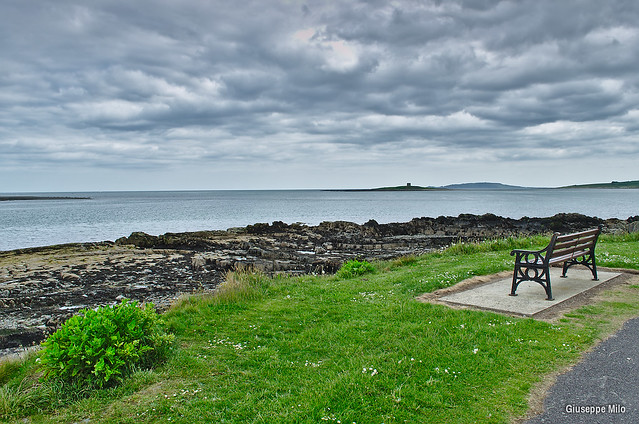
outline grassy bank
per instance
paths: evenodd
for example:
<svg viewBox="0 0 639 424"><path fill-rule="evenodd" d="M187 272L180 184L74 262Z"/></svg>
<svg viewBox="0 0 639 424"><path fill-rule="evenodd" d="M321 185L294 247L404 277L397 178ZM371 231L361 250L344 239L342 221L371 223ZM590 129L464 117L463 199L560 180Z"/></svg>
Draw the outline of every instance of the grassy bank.
<svg viewBox="0 0 639 424"><path fill-rule="evenodd" d="M618 327L622 320L639 314L639 286L616 288L605 299L582 308L553 323L508 317L488 312L460 310L414 301L416 295L449 286L469 277L512 269L511 248L541 246L548 242L543 238L502 240L474 245L457 245L441 252L374 264L376 271L357 276L316 276L268 278L258 273L234 272L216 296L192 296L181 300L165 315L179 347L166 365L152 371L140 370L118 388L88 391L54 382L39 382L39 367L35 357L19 362L6 362L0 366L0 417L17 422L39 422L144 423L148 422L295 423L401 423L405 422L506 423L526 413L529 392L545 375L574 362L601 337ZM597 248L601 266L639 268L639 237L635 236L603 237Z"/></svg>

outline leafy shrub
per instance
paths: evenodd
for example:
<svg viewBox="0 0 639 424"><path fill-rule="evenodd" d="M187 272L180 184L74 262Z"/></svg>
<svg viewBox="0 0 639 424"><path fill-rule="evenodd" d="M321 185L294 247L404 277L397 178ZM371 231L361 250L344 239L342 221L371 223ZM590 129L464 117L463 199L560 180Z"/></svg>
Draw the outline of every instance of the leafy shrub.
<svg viewBox="0 0 639 424"><path fill-rule="evenodd" d="M68 320L42 344L44 349L40 359L45 372L45 378L55 377L70 382L77 382L101 388L114 385L138 368L149 368L167 358L174 336L165 332L164 323L151 304L147 304L144 308L137 306L137 302L130 302L126 299L117 305L83 310Z"/></svg>
<svg viewBox="0 0 639 424"><path fill-rule="evenodd" d="M349 278L375 272L374 266L370 263L366 261L351 260L342 265L342 266L337 272L337 276L341 278Z"/></svg>

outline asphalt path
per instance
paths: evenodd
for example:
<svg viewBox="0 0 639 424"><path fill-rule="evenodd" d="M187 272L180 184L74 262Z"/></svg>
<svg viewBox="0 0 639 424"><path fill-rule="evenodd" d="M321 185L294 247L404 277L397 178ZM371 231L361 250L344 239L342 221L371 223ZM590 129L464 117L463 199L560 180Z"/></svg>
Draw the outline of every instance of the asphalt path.
<svg viewBox="0 0 639 424"><path fill-rule="evenodd" d="M551 388L544 403L544 413L524 422L524 424L534 424L547 423L551 424L620 423L639 424L639 317L626 322L620 331L601 343L570 371L559 376L556 382Z"/></svg>

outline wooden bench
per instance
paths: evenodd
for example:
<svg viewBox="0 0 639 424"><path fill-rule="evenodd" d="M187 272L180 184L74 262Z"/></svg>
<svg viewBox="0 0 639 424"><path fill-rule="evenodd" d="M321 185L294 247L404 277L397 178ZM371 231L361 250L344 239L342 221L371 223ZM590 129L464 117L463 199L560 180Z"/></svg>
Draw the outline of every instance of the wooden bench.
<svg viewBox="0 0 639 424"><path fill-rule="evenodd" d="M515 296L519 284L525 281L535 281L544 287L548 300L553 300L550 277L550 266L554 264L563 263L563 271L561 277L566 277L566 273L569 267L576 264L584 265L589 268L593 276L593 280L598 280L595 257L595 245L603 227L599 226L598 228L586 231L563 235L559 233L554 233L548 245L543 249L537 251L521 250L511 250L511 256L515 255L515 264L511 291L510 295Z"/></svg>

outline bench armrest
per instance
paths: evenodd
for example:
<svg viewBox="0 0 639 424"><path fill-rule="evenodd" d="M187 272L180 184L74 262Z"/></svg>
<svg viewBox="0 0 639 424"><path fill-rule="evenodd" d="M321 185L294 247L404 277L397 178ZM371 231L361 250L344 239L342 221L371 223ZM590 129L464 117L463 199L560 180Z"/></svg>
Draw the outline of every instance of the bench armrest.
<svg viewBox="0 0 639 424"><path fill-rule="evenodd" d="M543 254L547 249L545 248L537 251L516 249L511 251L511 256L515 256L515 264L538 264L545 263L546 260Z"/></svg>
<svg viewBox="0 0 639 424"><path fill-rule="evenodd" d="M529 254L531 254L540 255L549 250L550 245L542 249L538 250L533 250L517 249L513 249L510 253L511 256L517 255L518 256Z"/></svg>
<svg viewBox="0 0 639 424"><path fill-rule="evenodd" d="M538 250L533 250L515 249L511 251L510 256L516 256L515 261L516 263L525 264L535 264L546 263L548 258L554 247L559 233L554 233L549 243L545 248Z"/></svg>
<svg viewBox="0 0 639 424"><path fill-rule="evenodd" d="M540 254L544 252L544 251L548 249L546 248L539 250L529 250L519 249L515 249L510 252L510 255L513 256L516 254Z"/></svg>

